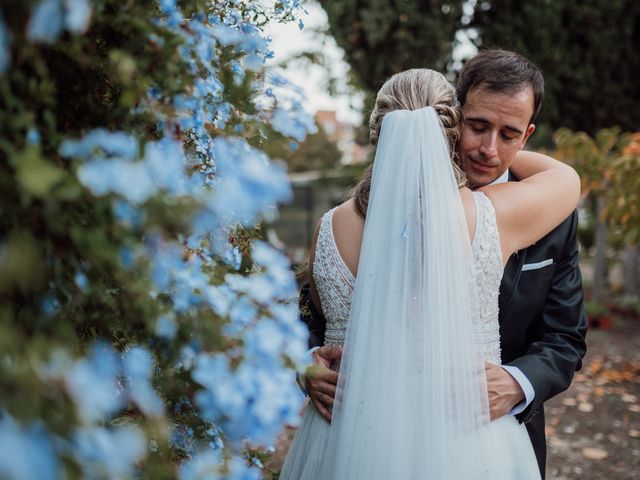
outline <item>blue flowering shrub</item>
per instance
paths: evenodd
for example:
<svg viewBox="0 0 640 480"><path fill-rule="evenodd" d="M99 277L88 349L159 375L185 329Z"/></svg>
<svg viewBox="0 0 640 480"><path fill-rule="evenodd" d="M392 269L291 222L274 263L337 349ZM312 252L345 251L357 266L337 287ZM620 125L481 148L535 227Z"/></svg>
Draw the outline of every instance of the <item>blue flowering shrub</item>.
<svg viewBox="0 0 640 480"><path fill-rule="evenodd" d="M283 424L296 422L302 401L292 370L305 359L306 330L297 320L296 285L287 258L263 240L265 225L277 215L277 205L292 197L284 166L263 153L266 133L274 131L296 143L316 128L304 110L301 93L263 63L274 54L262 28L269 22L298 21L303 12L298 1L100 0L9 0L0 6L0 469L0 479L115 478L250 479L260 477L260 461L249 454L256 445L272 446Z"/></svg>

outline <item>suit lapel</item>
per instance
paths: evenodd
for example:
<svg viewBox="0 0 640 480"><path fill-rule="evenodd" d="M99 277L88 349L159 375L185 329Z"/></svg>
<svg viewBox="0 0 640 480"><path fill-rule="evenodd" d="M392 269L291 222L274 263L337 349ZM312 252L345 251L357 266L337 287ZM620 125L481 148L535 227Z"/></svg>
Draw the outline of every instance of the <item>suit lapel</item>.
<svg viewBox="0 0 640 480"><path fill-rule="evenodd" d="M515 290L517 284L525 261L527 250L525 249L512 255L506 264L500 288L499 299L499 323L501 324L513 297ZM518 181L509 170L508 181Z"/></svg>

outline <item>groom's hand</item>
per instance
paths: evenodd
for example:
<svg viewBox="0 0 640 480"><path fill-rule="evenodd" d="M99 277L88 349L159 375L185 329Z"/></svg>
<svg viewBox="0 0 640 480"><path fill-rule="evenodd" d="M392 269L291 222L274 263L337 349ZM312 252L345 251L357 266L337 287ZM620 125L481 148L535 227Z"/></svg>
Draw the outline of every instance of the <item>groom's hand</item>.
<svg viewBox="0 0 640 480"><path fill-rule="evenodd" d="M305 387L311 400L318 411L327 422L331 421L333 406L338 378L338 373L330 369L331 364L336 360L340 359L342 355L342 351L339 347L323 346L312 353L314 364L307 368L303 376Z"/></svg>
<svg viewBox="0 0 640 480"><path fill-rule="evenodd" d="M485 362L485 368L490 409L490 416L491 420L497 419L507 414L517 405L525 399L525 395L517 381L505 370L501 366Z"/></svg>

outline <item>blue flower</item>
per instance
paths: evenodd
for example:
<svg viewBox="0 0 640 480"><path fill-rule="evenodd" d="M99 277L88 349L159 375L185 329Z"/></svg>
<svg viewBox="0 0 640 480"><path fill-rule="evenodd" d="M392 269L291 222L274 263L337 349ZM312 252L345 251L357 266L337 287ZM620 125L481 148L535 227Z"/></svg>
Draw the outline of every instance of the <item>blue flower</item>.
<svg viewBox="0 0 640 480"><path fill-rule="evenodd" d="M125 269L129 269L133 267L135 263L135 259L136 257L134 251L130 247L124 246L120 248L119 255L119 259L121 264Z"/></svg>
<svg viewBox="0 0 640 480"><path fill-rule="evenodd" d="M218 286L209 285L204 291L204 294L207 302L212 308L215 313L221 316L227 315L230 305L235 298L235 296L231 290L224 285Z"/></svg>
<svg viewBox="0 0 640 480"><path fill-rule="evenodd" d="M241 264L242 256L239 248L236 246L229 249L225 254L223 260L234 269L237 270L240 268Z"/></svg>
<svg viewBox="0 0 640 480"><path fill-rule="evenodd" d="M11 58L10 59L11 36L8 30L1 13L0 14L0 74L6 72L9 66Z"/></svg>
<svg viewBox="0 0 640 480"><path fill-rule="evenodd" d="M216 137L212 148L218 171L218 180L215 185L215 194L208 203L210 207L224 224L240 223L249 227L259 220L260 216L269 215L276 203L289 200L292 194L290 185L286 172L286 168L283 164L269 161L264 153L251 147L244 140Z"/></svg>
<svg viewBox="0 0 640 480"><path fill-rule="evenodd" d="M244 438L266 445L272 445L285 422L296 424L303 396L298 389L293 376L288 370L271 362L267 363L260 361L243 361L236 370L231 369L227 358L223 355L199 354L196 360L196 365L192 373L193 379L204 387L196 396L196 403L205 419L212 422L219 422L229 440L239 445Z"/></svg>
<svg viewBox="0 0 640 480"><path fill-rule="evenodd" d="M48 433L40 424L33 424L27 427L20 426L8 413L0 413L0 477L8 479L25 480L47 480L60 478L60 466Z"/></svg>
<svg viewBox="0 0 640 480"><path fill-rule="evenodd" d="M136 471L136 464L146 456L146 443L144 434L138 429L132 426L118 428L110 429L99 427L86 427L77 429L73 436L73 455L81 467L85 478L132 478Z"/></svg>
<svg viewBox="0 0 640 480"><path fill-rule="evenodd" d="M83 420L90 423L105 420L118 411L123 405L123 397L120 392L119 384L117 378L120 374L121 370L119 359L111 347L103 343L96 343L92 348L87 358L76 361L74 365L65 375L67 388L76 405Z"/></svg>
<svg viewBox="0 0 640 480"><path fill-rule="evenodd" d="M107 155L131 160L137 157L137 140L132 136L124 132L118 131L112 132L102 128L92 130L79 140L66 140L62 143L59 151L62 156L69 157L77 157L86 158L99 149Z"/></svg>
<svg viewBox="0 0 640 480"><path fill-rule="evenodd" d="M143 224L145 216L145 211L133 206L128 202L121 200L115 200L112 204L112 210L115 217L118 221L128 228L138 228Z"/></svg>
<svg viewBox="0 0 640 480"><path fill-rule="evenodd" d="M28 24L27 35L30 40L50 43L56 40L65 29L74 34L80 34L85 32L88 28L92 11L92 7L89 0L42 0L36 7L32 14Z"/></svg>
<svg viewBox="0 0 640 480"><path fill-rule="evenodd" d="M240 296L229 312L229 317L233 323L224 326L224 332L228 335L234 335L250 324L256 321L259 316L257 308L248 296Z"/></svg>
<svg viewBox="0 0 640 480"><path fill-rule="evenodd" d="M78 179L97 196L101 196L111 193L116 193L122 196L132 203L138 204L143 203L155 193L156 188L145 165L139 162L131 162L127 160L114 158L110 159L94 159L80 166L78 170Z"/></svg>
<svg viewBox="0 0 640 480"><path fill-rule="evenodd" d="M175 195L180 195L186 193L186 181L185 174L186 158L181 143L167 138L158 141L147 143L145 147L144 162L150 178L156 187L162 188Z"/></svg>
<svg viewBox="0 0 640 480"><path fill-rule="evenodd" d="M128 391L132 400L144 414L151 416L159 416L163 415L165 410L163 402L154 390L151 384L151 380L153 375L154 361L150 353L145 349L141 347L134 347L123 354L123 363L125 376L127 380Z"/></svg>
<svg viewBox="0 0 640 480"><path fill-rule="evenodd" d="M268 319L262 319L252 328L246 331L243 337L243 344L245 356L254 358L261 362L270 362L275 361L279 362L279 358L284 349L287 340L282 329L279 327L275 321Z"/></svg>
<svg viewBox="0 0 640 480"><path fill-rule="evenodd" d="M274 129L285 136L291 137L300 142L304 140L308 132L307 125L298 118L292 112L277 108L274 112L271 118L271 124Z"/></svg>
<svg viewBox="0 0 640 480"><path fill-rule="evenodd" d="M41 305L42 310L45 315L50 316L54 315L59 309L61 305L59 300L52 294L49 293L44 296Z"/></svg>
<svg viewBox="0 0 640 480"><path fill-rule="evenodd" d="M222 46L227 46L235 44L241 44L245 37L242 32L227 25L222 23L211 26L211 33Z"/></svg>
<svg viewBox="0 0 640 480"><path fill-rule="evenodd" d="M155 333L160 337L164 338L168 340L172 340L175 338L178 328L173 316L167 315L166 314L159 317L156 322Z"/></svg>
<svg viewBox="0 0 640 480"><path fill-rule="evenodd" d="M226 480L258 480L262 477L259 470L247 464L244 459L234 455L228 463L227 467L229 471L227 475L223 478Z"/></svg>
<svg viewBox="0 0 640 480"><path fill-rule="evenodd" d="M33 127L28 130L26 138L27 139L27 143L32 145L36 145L40 144L41 137L39 132L35 127L34 129Z"/></svg>
<svg viewBox="0 0 640 480"><path fill-rule="evenodd" d="M162 13L166 15L170 15L175 12L177 8L176 5L176 0L159 0L159 5L162 12Z"/></svg>
<svg viewBox="0 0 640 480"><path fill-rule="evenodd" d="M220 452L212 450L206 450L195 455L189 460L180 466L178 478L181 480L218 480L223 478L219 471L222 464L222 458Z"/></svg>
<svg viewBox="0 0 640 480"><path fill-rule="evenodd" d="M27 37L33 41L52 42L58 38L63 29L64 20L61 0L41 0L36 6L32 14L27 27Z"/></svg>
<svg viewBox="0 0 640 480"><path fill-rule="evenodd" d="M260 71L264 64L264 58L259 55L255 54L250 54L243 58L243 64L245 69L256 72Z"/></svg>
<svg viewBox="0 0 640 480"><path fill-rule="evenodd" d="M79 271L77 271L75 277L74 276L74 281L76 285L80 290L85 291L88 289L88 281L87 277L83 272Z"/></svg>
<svg viewBox="0 0 640 480"><path fill-rule="evenodd" d="M89 0L65 0L65 23L66 29L72 33L77 34L85 33L88 28L92 12L92 7Z"/></svg>

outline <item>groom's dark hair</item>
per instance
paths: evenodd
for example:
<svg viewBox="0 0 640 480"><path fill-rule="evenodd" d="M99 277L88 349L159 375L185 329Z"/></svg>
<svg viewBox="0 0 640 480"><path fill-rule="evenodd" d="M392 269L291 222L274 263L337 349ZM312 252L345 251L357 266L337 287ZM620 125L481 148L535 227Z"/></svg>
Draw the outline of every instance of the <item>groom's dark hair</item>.
<svg viewBox="0 0 640 480"><path fill-rule="evenodd" d="M466 62L460 74L456 89L458 100L461 106L465 104L468 93L475 88L482 88L492 92L501 93L516 93L530 85L533 91L533 113L529 123L534 122L540 110L544 94L544 79L538 68L531 62L524 57L514 52L498 49L489 49L481 52Z"/></svg>

